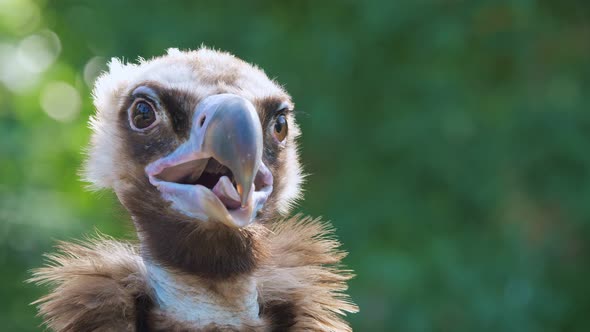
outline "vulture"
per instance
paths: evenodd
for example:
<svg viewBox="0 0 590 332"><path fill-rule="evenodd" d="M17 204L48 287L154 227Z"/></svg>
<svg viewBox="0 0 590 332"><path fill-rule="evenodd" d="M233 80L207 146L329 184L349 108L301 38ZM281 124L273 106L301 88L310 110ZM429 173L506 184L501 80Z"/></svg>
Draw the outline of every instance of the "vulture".
<svg viewBox="0 0 590 332"><path fill-rule="evenodd" d="M30 281L47 287L49 293L34 302L46 328L56 331L351 331L343 317L358 310L345 292L352 272L342 267L341 261L345 255L329 224L319 219L299 215L289 216L289 211L300 196L303 176L298 154L297 137L301 134L295 119L294 105L288 93L260 69L228 53L202 47L191 51L169 49L165 55L129 64L114 58L94 85L93 96L96 112L90 121L92 133L82 174L92 189L111 189L129 215L137 234L137 240L119 241L99 233L83 240L58 243L55 253L48 254L46 266L34 270Z"/></svg>

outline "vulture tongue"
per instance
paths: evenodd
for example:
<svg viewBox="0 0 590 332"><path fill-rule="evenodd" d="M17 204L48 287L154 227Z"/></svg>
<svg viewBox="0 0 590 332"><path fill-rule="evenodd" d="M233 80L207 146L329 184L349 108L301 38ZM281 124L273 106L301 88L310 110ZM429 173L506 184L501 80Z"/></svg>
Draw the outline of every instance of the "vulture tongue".
<svg viewBox="0 0 590 332"><path fill-rule="evenodd" d="M235 209L239 208L241 204L239 195L236 190L230 179L226 176L222 176L212 190L215 195L224 203L224 205L231 209Z"/></svg>

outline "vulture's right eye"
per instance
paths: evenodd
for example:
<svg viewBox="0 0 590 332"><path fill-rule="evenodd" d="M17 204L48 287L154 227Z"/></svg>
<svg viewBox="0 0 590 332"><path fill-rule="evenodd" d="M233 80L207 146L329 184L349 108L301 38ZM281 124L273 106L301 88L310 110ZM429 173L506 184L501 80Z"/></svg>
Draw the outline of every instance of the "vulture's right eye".
<svg viewBox="0 0 590 332"><path fill-rule="evenodd" d="M135 102L131 109L130 120L133 128L137 130L144 130L152 127L156 123L157 117L156 112L151 104L144 100L140 100Z"/></svg>

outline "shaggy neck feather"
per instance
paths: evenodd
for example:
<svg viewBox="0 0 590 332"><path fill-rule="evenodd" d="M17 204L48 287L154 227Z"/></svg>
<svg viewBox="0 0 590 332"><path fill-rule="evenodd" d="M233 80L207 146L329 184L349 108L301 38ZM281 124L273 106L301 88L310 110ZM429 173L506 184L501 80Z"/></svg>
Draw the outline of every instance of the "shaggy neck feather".
<svg viewBox="0 0 590 332"><path fill-rule="evenodd" d="M221 281L207 281L194 276L183 275L174 273L155 263L146 260L146 265L149 284L153 291L155 302L162 311L180 321L200 326L217 323L238 326L246 322L250 324L259 321L259 313L258 294L255 279L251 276L243 276L239 280Z"/></svg>

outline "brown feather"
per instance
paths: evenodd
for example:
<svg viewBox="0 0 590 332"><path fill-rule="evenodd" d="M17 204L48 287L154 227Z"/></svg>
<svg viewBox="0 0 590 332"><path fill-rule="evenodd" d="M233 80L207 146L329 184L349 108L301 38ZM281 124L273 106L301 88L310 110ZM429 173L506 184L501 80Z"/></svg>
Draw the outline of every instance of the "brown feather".
<svg viewBox="0 0 590 332"><path fill-rule="evenodd" d="M340 268L339 264L346 254L338 249L340 243L333 238L333 230L319 220L297 216L271 225L263 240L271 253L253 273L258 286L263 325L217 326L190 327L173 320L155 307L147 305L146 323L150 331L299 331L303 330L324 331L350 331L350 327L341 317L348 312L357 312L357 308L343 292L347 288L346 283L352 276L351 272ZM59 253L48 255L48 265L34 271L30 282L50 285L51 293L35 302L46 326L55 331L136 331L138 311L138 299L151 299L151 293L146 280L146 269L136 245L116 241L101 235L82 243L60 243L57 248Z"/></svg>

